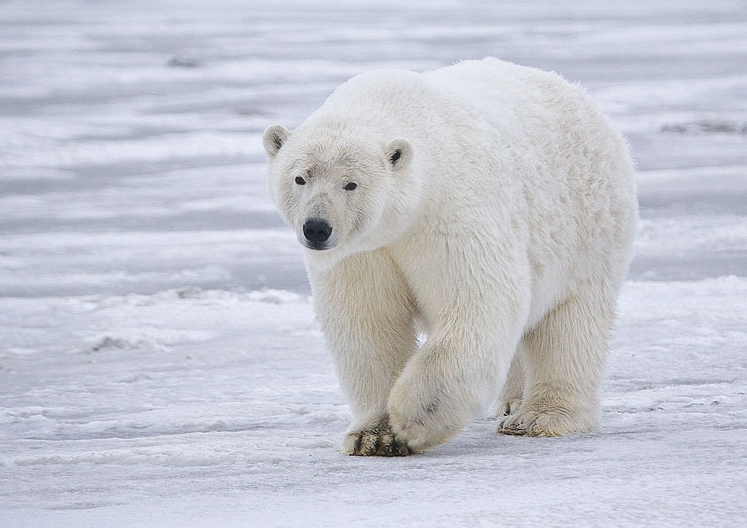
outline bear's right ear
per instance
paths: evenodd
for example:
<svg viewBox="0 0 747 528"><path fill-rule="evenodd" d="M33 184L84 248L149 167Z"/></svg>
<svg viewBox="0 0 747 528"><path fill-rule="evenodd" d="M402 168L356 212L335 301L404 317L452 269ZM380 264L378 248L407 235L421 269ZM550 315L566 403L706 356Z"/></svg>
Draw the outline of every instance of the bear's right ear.
<svg viewBox="0 0 747 528"><path fill-rule="evenodd" d="M274 125L267 128L263 136L263 145L269 157L274 158L291 133L285 128L279 125Z"/></svg>

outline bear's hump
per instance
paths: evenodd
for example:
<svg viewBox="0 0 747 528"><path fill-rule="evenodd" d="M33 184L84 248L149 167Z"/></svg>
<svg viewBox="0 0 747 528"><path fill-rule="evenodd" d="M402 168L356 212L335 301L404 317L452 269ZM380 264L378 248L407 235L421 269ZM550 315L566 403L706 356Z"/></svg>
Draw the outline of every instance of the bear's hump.
<svg viewBox="0 0 747 528"><path fill-rule="evenodd" d="M378 106L377 104L398 99L409 99L418 95L426 86L422 78L422 74L406 70L392 70L375 70L362 73L352 78L339 87L327 100L328 104L341 104L350 103L354 104L369 103Z"/></svg>

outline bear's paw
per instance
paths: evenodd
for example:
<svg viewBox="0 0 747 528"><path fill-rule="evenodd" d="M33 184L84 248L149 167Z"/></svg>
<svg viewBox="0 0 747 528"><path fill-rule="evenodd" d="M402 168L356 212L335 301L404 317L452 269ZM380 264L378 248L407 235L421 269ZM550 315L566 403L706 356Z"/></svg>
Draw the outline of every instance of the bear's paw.
<svg viewBox="0 0 747 528"><path fill-rule="evenodd" d="M564 408L550 409L545 408L538 410L529 406L503 418L499 423L497 432L502 434L538 437L551 437L587 433L596 429L595 421L583 412L574 412Z"/></svg>
<svg viewBox="0 0 747 528"><path fill-rule="evenodd" d="M412 454L406 442L400 441L389 426L383 426L349 433L344 439L340 450L342 454L353 456L382 456L386 457L405 456Z"/></svg>

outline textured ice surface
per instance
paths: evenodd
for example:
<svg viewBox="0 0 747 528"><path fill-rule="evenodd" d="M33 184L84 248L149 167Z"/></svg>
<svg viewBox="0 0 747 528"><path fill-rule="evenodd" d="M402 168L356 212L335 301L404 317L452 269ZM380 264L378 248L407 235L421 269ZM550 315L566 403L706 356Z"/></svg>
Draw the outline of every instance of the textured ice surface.
<svg viewBox="0 0 747 528"><path fill-rule="evenodd" d="M192 2L36 1L5 1L0 8L0 525L5 526L465 526L739 526L747 524L747 161L747 7L740 0L643 2L434 2L409 8L400 2ZM558 439L497 437L492 420L478 419L450 443L424 455L395 460L344 458L335 451L350 418L313 316L298 245L276 215L267 195L260 133L271 123L295 126L343 80L363 70L381 67L429 68L488 54L555 71L585 85L631 141L638 168L642 220L629 282L624 286L603 396L602 430L597 434Z"/></svg>

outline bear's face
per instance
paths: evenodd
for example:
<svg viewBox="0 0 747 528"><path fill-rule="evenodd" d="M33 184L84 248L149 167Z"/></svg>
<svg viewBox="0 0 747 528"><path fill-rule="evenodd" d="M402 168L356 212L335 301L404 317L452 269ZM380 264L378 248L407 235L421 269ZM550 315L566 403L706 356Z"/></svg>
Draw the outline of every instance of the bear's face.
<svg viewBox="0 0 747 528"><path fill-rule="evenodd" d="M299 241L308 251L310 258L336 260L350 254L383 246L397 234L397 222L403 223L407 208L407 183L406 168L412 159L412 148L406 140L396 139L387 143L369 145L324 129L297 130L292 134L281 126L272 126L264 133L263 143L270 159L269 184L274 201L285 221L294 228Z"/></svg>

